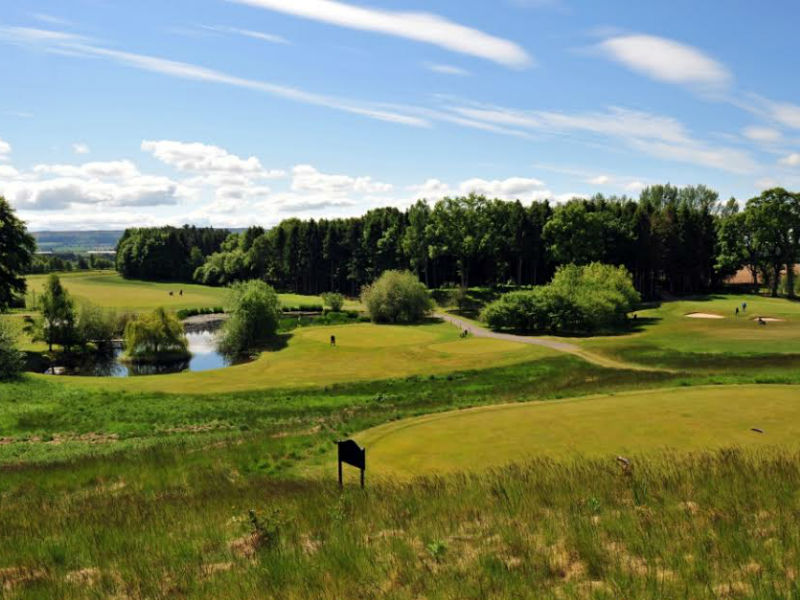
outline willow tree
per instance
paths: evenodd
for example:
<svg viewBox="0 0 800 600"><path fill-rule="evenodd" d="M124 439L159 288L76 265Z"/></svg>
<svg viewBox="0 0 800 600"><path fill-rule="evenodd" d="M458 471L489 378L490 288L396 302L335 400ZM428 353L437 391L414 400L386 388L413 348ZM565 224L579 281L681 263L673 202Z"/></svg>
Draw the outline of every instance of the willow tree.
<svg viewBox="0 0 800 600"><path fill-rule="evenodd" d="M158 308L152 313L141 315L127 323L124 333L127 359L134 362L153 362L179 360L189 358L188 344L183 325L176 315L169 313L162 308Z"/></svg>

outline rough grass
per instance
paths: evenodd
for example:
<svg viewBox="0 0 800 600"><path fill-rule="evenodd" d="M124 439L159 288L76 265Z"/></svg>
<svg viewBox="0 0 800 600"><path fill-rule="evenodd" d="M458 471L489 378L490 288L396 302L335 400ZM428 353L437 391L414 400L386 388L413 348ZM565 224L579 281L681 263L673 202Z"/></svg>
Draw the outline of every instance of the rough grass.
<svg viewBox="0 0 800 600"><path fill-rule="evenodd" d="M649 453L684 452L725 447L778 446L800 450L800 386L716 386L627 393L543 403L539 402L494 406L429 415L385 424L356 435L355 439L367 448L376 473L388 476L426 474L485 469L537 457L611 456ZM753 427L762 429L764 433L752 432Z"/></svg>
<svg viewBox="0 0 800 600"><path fill-rule="evenodd" d="M458 329L447 324L437 323L414 326L397 326L360 323L351 325L302 328L287 336L287 346L278 350L264 352L253 362L217 370L119 379L82 377L65 377L60 380L64 386L100 387L117 390L158 391L174 393L215 393L280 387L291 388L319 386L342 382L437 374L464 370L499 366L554 356L559 353L545 348L487 340L460 339ZM330 345L330 335L336 335L336 347Z"/></svg>

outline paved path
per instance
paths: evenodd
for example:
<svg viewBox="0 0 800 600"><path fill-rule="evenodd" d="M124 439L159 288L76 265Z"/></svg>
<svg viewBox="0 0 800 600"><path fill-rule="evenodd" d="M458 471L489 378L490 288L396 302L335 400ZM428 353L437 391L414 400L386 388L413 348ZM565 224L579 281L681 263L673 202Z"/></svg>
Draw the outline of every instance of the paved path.
<svg viewBox="0 0 800 600"><path fill-rule="evenodd" d="M541 346L577 356L591 363L605 368L629 370L672 372L669 370L656 367L652 367L621 361L594 353L571 343L544 338L495 332L468 321L447 313L435 313L435 316L464 330L477 337L496 339Z"/></svg>

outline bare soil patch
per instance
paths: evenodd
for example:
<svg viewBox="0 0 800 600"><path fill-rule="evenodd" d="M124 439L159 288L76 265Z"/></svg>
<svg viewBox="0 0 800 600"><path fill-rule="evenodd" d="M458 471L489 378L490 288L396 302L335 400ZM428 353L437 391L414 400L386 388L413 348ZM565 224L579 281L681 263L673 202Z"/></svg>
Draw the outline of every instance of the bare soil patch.
<svg viewBox="0 0 800 600"><path fill-rule="evenodd" d="M751 319L756 322L759 318L763 321L766 322L783 322L786 320L785 319L774 317L761 316L761 317L756 316Z"/></svg>

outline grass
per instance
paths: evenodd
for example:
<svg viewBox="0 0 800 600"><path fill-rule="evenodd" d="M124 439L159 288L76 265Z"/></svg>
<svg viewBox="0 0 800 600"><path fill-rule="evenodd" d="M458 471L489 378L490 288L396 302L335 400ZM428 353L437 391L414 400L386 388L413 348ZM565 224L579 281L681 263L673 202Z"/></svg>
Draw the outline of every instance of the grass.
<svg viewBox="0 0 800 600"><path fill-rule="evenodd" d="M329 385L333 383L437 374L524 362L556 355L554 351L543 348L493 340L459 339L457 329L447 324L438 323L415 326L397 326L361 323L349 325L301 328L288 335L287 345L283 349L264 352L253 362L217 370L118 379L83 377L63 378L63 386L98 387L114 390L156 391L174 393L216 393L274 388L298 388ZM330 345L330 335L336 335L336 348Z"/></svg>
<svg viewBox="0 0 800 600"><path fill-rule="evenodd" d="M662 303L659 307L638 311L637 316L641 323L640 331L632 335L613 336L578 340L585 348L619 359L663 367L711 371L756 368L773 358L791 368L800 367L800 302L749 295L720 295ZM723 319L695 319L684 316L693 312L698 312L722 315ZM761 326L754 320L758 315L784 319ZM734 309L747 301L747 311L737 317Z"/></svg>
<svg viewBox="0 0 800 600"><path fill-rule="evenodd" d="M296 329L281 350L266 351L253 363L216 371L124 379L27 377L0 386L0 596L4 598L184 598L188 599L423 598L800 598L797 563L800 556L800 458L796 398L800 383L796 325L800 304L747 297L749 311L787 319L763 328L743 320L700 321L683 318L683 312L731 311L738 296L669 303L640 314L638 333L572 341L608 358L668 366L676 371L634 371L591 364L574 355L505 341L459 337L457 328L444 324L398 327L364 324ZM343 492L336 487L332 441L352 436L368 445L367 490L358 489L351 469ZM93 292L136 308L150 301L151 284L118 282L77 280ZM613 458L620 453L632 458L633 470L623 471ZM156 288L151 300L162 303L165 288ZM430 474L408 480L409 472Z"/></svg>
<svg viewBox="0 0 800 600"><path fill-rule="evenodd" d="M494 406L430 415L389 423L356 435L355 439L366 447L375 473L392 476L479 470L542 457L559 458L582 456L588 457L697 451L725 447L777 446L800 450L800 386L716 386L651 391L567 400ZM754 426L763 429L763 434L750 431Z"/></svg>
<svg viewBox="0 0 800 600"><path fill-rule="evenodd" d="M123 279L118 273L111 271L91 271L87 272L67 272L58 274L67 290L77 298L88 300L98 305L123 311L140 312L162 307L172 310L220 306L225 302L227 290L223 288L181 283L164 283ZM285 306L294 307L305 304L323 305L322 297L293 294L280 294L281 303ZM28 289L28 302L32 304L33 296L41 294L47 275L32 275L27 277ZM344 308L357 310L361 305L350 300ZM183 296L179 295L179 290L183 290ZM174 292L173 296L168 295L170 291Z"/></svg>

